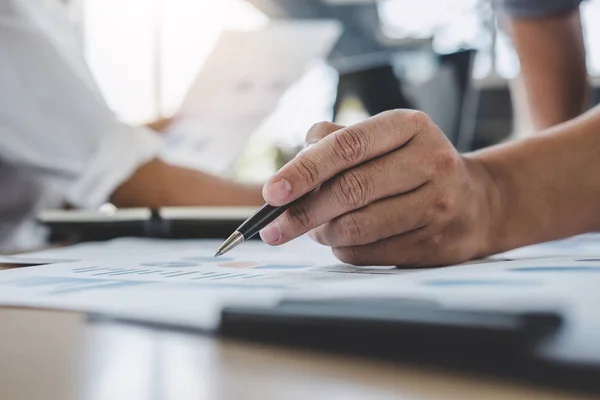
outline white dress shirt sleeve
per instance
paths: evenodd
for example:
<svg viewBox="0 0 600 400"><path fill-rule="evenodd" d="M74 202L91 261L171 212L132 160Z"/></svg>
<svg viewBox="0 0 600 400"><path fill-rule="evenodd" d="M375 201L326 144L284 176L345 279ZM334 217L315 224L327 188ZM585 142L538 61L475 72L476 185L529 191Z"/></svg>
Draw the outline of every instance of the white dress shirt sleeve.
<svg viewBox="0 0 600 400"><path fill-rule="evenodd" d="M77 34L58 0L0 0L0 159L23 168L28 168L64 183L66 200L77 207L94 208L107 201L114 190L141 165L156 157L162 146L162 139L149 129L132 127L119 122L104 101L85 62Z"/></svg>

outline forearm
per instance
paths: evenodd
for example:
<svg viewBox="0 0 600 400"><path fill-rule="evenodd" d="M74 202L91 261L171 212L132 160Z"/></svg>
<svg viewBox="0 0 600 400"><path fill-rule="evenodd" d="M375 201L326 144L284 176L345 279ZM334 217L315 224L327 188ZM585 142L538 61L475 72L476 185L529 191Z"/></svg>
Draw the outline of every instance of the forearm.
<svg viewBox="0 0 600 400"><path fill-rule="evenodd" d="M256 206L264 203L261 194L261 188L253 185L242 185L201 172L167 164L158 160L154 160L142 166L125 182L117 188L110 200L119 207L137 207L141 206L155 208L170 206Z"/></svg>
<svg viewBox="0 0 600 400"><path fill-rule="evenodd" d="M487 187L491 199L494 218L492 237L494 243L490 243L490 254L529 244L556 239L600 229L600 108L597 108L571 121L557 126L531 139L500 146L472 154L466 157L481 161L490 176Z"/></svg>
<svg viewBox="0 0 600 400"><path fill-rule="evenodd" d="M573 118L583 113L587 100L587 74L585 52L579 11L550 18L540 19L508 19L508 27L521 63L521 72L533 123L536 129L545 129Z"/></svg>

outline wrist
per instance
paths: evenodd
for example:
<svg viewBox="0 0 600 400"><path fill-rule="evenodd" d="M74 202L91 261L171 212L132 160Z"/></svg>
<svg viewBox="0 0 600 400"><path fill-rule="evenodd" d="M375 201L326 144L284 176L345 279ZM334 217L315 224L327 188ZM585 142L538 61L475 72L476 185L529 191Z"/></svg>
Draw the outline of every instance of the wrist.
<svg viewBox="0 0 600 400"><path fill-rule="evenodd" d="M502 172L497 165L488 162L485 157L475 154L462 156L471 176L478 205L477 219L474 223L478 229L474 229L477 241L476 250L476 257L482 257L487 256L508 250L511 245L506 241L507 223L508 219L506 203L507 195L507 189Z"/></svg>

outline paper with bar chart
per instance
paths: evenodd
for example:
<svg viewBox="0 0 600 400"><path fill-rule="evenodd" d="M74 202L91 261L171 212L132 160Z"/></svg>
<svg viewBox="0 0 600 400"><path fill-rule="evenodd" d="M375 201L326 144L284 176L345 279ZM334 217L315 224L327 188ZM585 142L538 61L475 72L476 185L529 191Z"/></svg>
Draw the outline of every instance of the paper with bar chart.
<svg viewBox="0 0 600 400"><path fill-rule="evenodd" d="M393 268L358 268L340 264L326 248L304 241L300 248L272 248L260 242L247 243L225 257L214 258L215 241L170 241L129 239L112 242L91 244L42 254L84 260L4 271L0 275L0 305L72 310L109 315L123 318L191 327L210 330L218 326L220 311L224 305L250 304L261 305L278 301L284 294L303 289L324 287L330 283L371 279L380 274L403 273Z"/></svg>

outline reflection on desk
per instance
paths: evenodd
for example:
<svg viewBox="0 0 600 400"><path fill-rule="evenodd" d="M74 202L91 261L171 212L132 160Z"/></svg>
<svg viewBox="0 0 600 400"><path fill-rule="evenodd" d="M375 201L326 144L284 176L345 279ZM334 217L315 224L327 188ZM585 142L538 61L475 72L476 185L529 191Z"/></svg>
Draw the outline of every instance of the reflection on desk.
<svg viewBox="0 0 600 400"><path fill-rule="evenodd" d="M0 308L0 399L13 400L37 399L54 400L88 399L92 400L203 399L368 399L429 398L460 399L472 398L499 399L581 399L592 398L572 393L547 390L506 381L498 381L452 372L356 358L252 345L220 340L209 337L106 322L89 322L81 314Z"/></svg>

